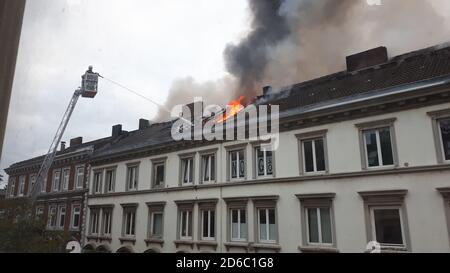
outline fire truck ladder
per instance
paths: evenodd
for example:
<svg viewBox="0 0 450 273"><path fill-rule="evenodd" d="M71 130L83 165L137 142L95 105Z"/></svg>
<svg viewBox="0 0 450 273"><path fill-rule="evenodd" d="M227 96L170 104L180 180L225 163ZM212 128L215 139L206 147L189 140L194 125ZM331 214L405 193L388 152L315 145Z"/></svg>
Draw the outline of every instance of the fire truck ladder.
<svg viewBox="0 0 450 273"><path fill-rule="evenodd" d="M41 193L47 179L49 169L51 168L53 162L56 155L58 146L62 138L71 116L73 112L77 102L80 96L91 98L95 97L97 92L98 78L98 73L92 72L92 66L90 66L88 71L82 77L82 87L76 90L73 95L65 112L55 135L48 151L43 161L36 178L36 181L33 187L30 195L31 203L34 204L39 194Z"/></svg>

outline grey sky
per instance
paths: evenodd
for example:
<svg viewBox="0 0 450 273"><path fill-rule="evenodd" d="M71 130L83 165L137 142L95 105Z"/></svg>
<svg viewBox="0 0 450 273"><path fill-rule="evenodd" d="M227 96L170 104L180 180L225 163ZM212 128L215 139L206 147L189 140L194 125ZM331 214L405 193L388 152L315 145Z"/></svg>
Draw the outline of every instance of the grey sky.
<svg viewBox="0 0 450 273"><path fill-rule="evenodd" d="M74 91L80 84L80 77L91 63L94 69L104 75L138 90L156 101L163 103L174 80L190 76L200 82L223 77L225 73L222 54L227 42L238 40L245 33L248 17L246 0L170 0L158 1L136 0L129 1L117 0L57 0L28 0L26 9L4 146L0 166L2 170L13 163L46 153L64 111ZM152 118L157 112L156 106L101 80L99 93L95 99L80 99L64 136L64 140L83 135L85 142L109 135L113 124L123 124L125 130L137 129L139 118Z"/></svg>

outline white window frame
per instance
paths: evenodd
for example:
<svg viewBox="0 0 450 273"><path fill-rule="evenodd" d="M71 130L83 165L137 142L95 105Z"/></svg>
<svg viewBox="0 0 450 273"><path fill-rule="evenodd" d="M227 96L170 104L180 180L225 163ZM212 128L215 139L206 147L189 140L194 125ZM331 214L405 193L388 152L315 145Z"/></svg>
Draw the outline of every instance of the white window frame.
<svg viewBox="0 0 450 273"><path fill-rule="evenodd" d="M19 184L18 195L19 197L23 197L25 193L25 184L26 176L22 175L23 176L19 176Z"/></svg>
<svg viewBox="0 0 450 273"><path fill-rule="evenodd" d="M91 207L90 212L90 217L89 234L92 235L98 235L100 231L100 226L99 228L100 220L100 209L97 208L93 209Z"/></svg>
<svg viewBox="0 0 450 273"><path fill-rule="evenodd" d="M370 169L391 168L395 166L394 150L394 145L392 141L392 132L390 127L379 127L381 128L376 128L364 130L362 131L363 137L366 161L366 166L369 170ZM382 129L388 129L390 133L390 141L392 153L393 160L393 164L388 165L384 165L382 151L381 151L380 130L384 130ZM367 146L366 133L371 133L375 131L377 148L377 153L379 164L378 166L369 166L369 162Z"/></svg>
<svg viewBox="0 0 450 273"><path fill-rule="evenodd" d="M267 171L267 151L268 153L267 148L264 148L264 146L259 146L255 147L255 173L257 178L265 178L274 177L275 173L274 175L274 151L269 151L272 152L272 174L268 174ZM259 175L258 160L258 152L259 150L263 152L264 170L264 175Z"/></svg>
<svg viewBox="0 0 450 273"><path fill-rule="evenodd" d="M442 155L442 161L445 163L450 163L450 159L446 159L446 155L445 152L443 139L442 134L441 122L445 120L449 120L450 122L450 117L446 117L448 118L441 118L437 120L437 124L438 130L440 147Z"/></svg>
<svg viewBox="0 0 450 273"><path fill-rule="evenodd" d="M180 225L179 236L181 240L192 240L193 238L193 210L191 209L181 209L179 213L180 221ZM184 224L185 222L185 226L186 230L186 236L183 236ZM189 236L189 230L191 230L191 234ZM189 218L191 218L191 221L189 221ZM186 212L186 217L185 215Z"/></svg>
<svg viewBox="0 0 450 273"><path fill-rule="evenodd" d="M55 170L53 171L52 182L52 191L55 192L59 192L61 188L60 186L61 182L61 170Z"/></svg>
<svg viewBox="0 0 450 273"><path fill-rule="evenodd" d="M230 182L231 181L241 181L246 179L247 168L246 155L246 151L248 151L244 148L240 148L242 149L229 150L228 152L229 162L229 168L228 173ZM236 171L237 177L233 179L232 172L232 154L236 152ZM242 150L243 154L244 167L244 173L243 177L240 177L240 159L239 154Z"/></svg>
<svg viewBox="0 0 450 273"><path fill-rule="evenodd" d="M248 240L248 216L247 209L245 208L231 208L229 209L230 215L230 240L233 242L244 242ZM234 238L233 235L233 230L234 232L233 225L233 211L237 211L238 215L237 232L239 236L239 238ZM246 230L247 236L247 238L243 238L242 235L241 224L241 212L244 211L245 211L245 217L246 223L245 223L247 231Z"/></svg>
<svg viewBox="0 0 450 273"><path fill-rule="evenodd" d="M15 189L16 179L14 178L10 178L9 181L10 181L9 184L10 185L9 188L9 195L10 197L14 197L15 195Z"/></svg>
<svg viewBox="0 0 450 273"><path fill-rule="evenodd" d="M93 179L93 190L92 188L93 194L100 194L102 193L103 175L103 170L94 170ZM99 178L97 181L97 174Z"/></svg>
<svg viewBox="0 0 450 273"><path fill-rule="evenodd" d="M382 243L380 242L381 245L385 247L402 248L406 248L405 226L403 220L403 215L402 208L399 206L371 206L369 207L370 211L370 221L372 234L372 240L377 242L376 233L375 216L374 211L377 210L398 210L399 212L400 224L400 228L402 235L402 240L403 244L388 244Z"/></svg>
<svg viewBox="0 0 450 273"><path fill-rule="evenodd" d="M206 153L201 155L201 179L202 183L206 184L209 183L215 183L217 178L217 172L216 163L217 157L216 153ZM214 166L214 179L211 178L212 169L213 167L211 166ZM205 179L205 172L209 173L208 174L208 180ZM207 164L208 168L205 168ZM208 164L205 163L208 162Z"/></svg>
<svg viewBox="0 0 450 273"><path fill-rule="evenodd" d="M112 208L103 208L101 211L102 218L101 223L102 223L101 228L101 234L104 236L111 236L112 232L112 217L113 212ZM109 218L105 217L106 212L107 213L109 214Z"/></svg>
<svg viewBox="0 0 450 273"><path fill-rule="evenodd" d="M82 189L84 188L84 184L85 168L84 166L78 166L76 167L75 184L75 188L78 189ZM81 184L80 182L81 179ZM81 173L80 171L81 169Z"/></svg>
<svg viewBox="0 0 450 273"><path fill-rule="evenodd" d="M58 206L57 224L57 229L63 230L65 226L66 222L66 218L67 210L66 205L62 205ZM62 227L61 225L61 220L63 219L64 222ZM64 211L64 212L61 211L65 210ZM64 218L62 218L63 216Z"/></svg>
<svg viewBox="0 0 450 273"><path fill-rule="evenodd" d="M122 234L124 238L135 238L136 236L136 229L137 225L136 224L136 220L137 208L135 207L124 207L123 220L123 229ZM130 231L128 234L127 232L128 227ZM132 234L131 232L132 230L133 232Z"/></svg>
<svg viewBox="0 0 450 273"><path fill-rule="evenodd" d="M157 162L154 162L153 165L153 172L152 187L155 188L160 188L164 187L165 183L166 171L166 166L165 161L161 161ZM157 183L158 171L158 167L159 167L162 166L164 170L163 179L158 186L156 183Z"/></svg>
<svg viewBox="0 0 450 273"><path fill-rule="evenodd" d="M138 190L139 172L139 165L137 164L128 164L127 167L127 171L126 190L129 191L136 191ZM133 177L132 175L133 173Z"/></svg>
<svg viewBox="0 0 450 273"><path fill-rule="evenodd" d="M216 223L214 222L214 236L211 236L211 224L212 226L211 219L211 213L215 214L214 215L214 221L217 221L216 220L216 213L215 209L201 209L201 239L204 241L215 241L216 239ZM205 237L203 227L204 229L204 220L205 222L204 216L204 212L207 212L208 223L207 224L207 232L208 236Z"/></svg>
<svg viewBox="0 0 450 273"><path fill-rule="evenodd" d="M31 193L36 182L37 176L37 174L31 174L30 177L28 190L28 194L32 194Z"/></svg>
<svg viewBox="0 0 450 273"><path fill-rule="evenodd" d="M305 211L306 229L307 243L308 245L317 246L326 246L331 247L334 245L334 241L333 226L332 211L331 207L322 206L318 206L312 207L313 206L309 207L304 207ZM329 211L331 228L330 233L331 231L331 243L323 243L322 232L321 214L320 210L322 209L328 209ZM316 210L318 222L318 236L319 242L311 242L310 234L309 215L309 210L312 209Z"/></svg>
<svg viewBox="0 0 450 273"><path fill-rule="evenodd" d="M73 204L71 208L71 221L70 226L72 230L78 230L80 228L81 218L81 204ZM77 226L73 225L75 224L75 216L78 215L78 224ZM77 212L76 214L75 210L77 207L79 210L78 214Z"/></svg>
<svg viewBox="0 0 450 273"><path fill-rule="evenodd" d="M195 165L194 160L195 162L195 158L194 156L191 156L187 157L183 157L179 160L181 160L181 185L184 186L189 186L194 184L195 176ZM187 165L187 172L186 177L187 175L188 181L189 182L185 182L185 172L184 172L186 163ZM191 169L192 169L192 181L189 181L189 179L191 176ZM191 164L192 164L192 168L191 168Z"/></svg>
<svg viewBox="0 0 450 273"><path fill-rule="evenodd" d="M150 222L149 237L152 238L157 238L161 239L163 238L164 230L163 225L164 227L164 212L160 210L154 210L150 212ZM156 214L161 215L161 223L162 227L161 234L155 234L154 226L155 220L154 221L155 217Z"/></svg>
<svg viewBox="0 0 450 273"><path fill-rule="evenodd" d="M69 187L70 177L70 168L63 168L61 174L61 191L68 191Z"/></svg>
<svg viewBox="0 0 450 273"><path fill-rule="evenodd" d="M115 190L115 186L116 170L114 169L106 169L104 174L105 178L104 177L105 187L104 192L107 193L113 193ZM108 173L111 173L111 179L109 182L108 179Z"/></svg>
<svg viewBox="0 0 450 273"><path fill-rule="evenodd" d="M302 156L303 170L304 174L308 175L315 174L323 174L327 172L326 161L325 139L324 137L323 137L316 137L318 138L307 139L301 140L302 150ZM323 146L324 154L325 166L325 170L321 171L320 172L317 168L317 161L316 144L315 146L317 140L322 140L324 147ZM313 171L307 171L306 166L306 156L305 143L307 142L311 142L312 144L313 164Z"/></svg>
<svg viewBox="0 0 450 273"><path fill-rule="evenodd" d="M275 219L275 233L277 233L277 221L276 208L274 207L261 207L257 208L257 221L258 237L258 241L262 243L274 244L278 242L276 237L275 240L271 240L270 237L270 225L269 214L269 210L273 210L274 211ZM261 238L261 232L260 226L261 224L260 219L260 215L261 211L264 211L266 215L266 230L267 238Z"/></svg>
<svg viewBox="0 0 450 273"><path fill-rule="evenodd" d="M57 227L58 221L58 209L56 205L50 205L48 211L48 217L47 226L49 229L53 229ZM55 219L55 225L53 225L52 220ZM52 213L53 209L55 211Z"/></svg>

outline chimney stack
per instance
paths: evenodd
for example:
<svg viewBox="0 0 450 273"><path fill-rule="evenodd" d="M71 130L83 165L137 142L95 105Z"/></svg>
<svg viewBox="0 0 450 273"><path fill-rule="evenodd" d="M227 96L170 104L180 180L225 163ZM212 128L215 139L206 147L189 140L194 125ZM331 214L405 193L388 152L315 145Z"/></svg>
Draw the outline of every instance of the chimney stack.
<svg viewBox="0 0 450 273"><path fill-rule="evenodd" d="M74 147L82 144L83 142L83 138L81 137L76 137L78 138L74 138L70 140L70 147Z"/></svg>
<svg viewBox="0 0 450 273"><path fill-rule="evenodd" d="M346 60L347 64L347 71L350 72L359 70L373 66L385 63L388 61L388 53L386 47L379 47L367 51L348 56L347 56Z"/></svg>
<svg viewBox="0 0 450 273"><path fill-rule="evenodd" d="M270 86L267 86L263 87L263 96L265 96L269 95L272 91L272 87Z"/></svg>
<svg viewBox="0 0 450 273"><path fill-rule="evenodd" d="M66 150L65 149L66 142L65 141L61 141L61 147L60 145L61 151L62 151Z"/></svg>
<svg viewBox="0 0 450 273"><path fill-rule="evenodd" d="M115 124L112 128L112 137L115 138L121 135L122 133L122 125L120 124L116 125Z"/></svg>
<svg viewBox="0 0 450 273"><path fill-rule="evenodd" d="M142 130L150 127L151 125L150 121L146 119L139 119L139 130Z"/></svg>

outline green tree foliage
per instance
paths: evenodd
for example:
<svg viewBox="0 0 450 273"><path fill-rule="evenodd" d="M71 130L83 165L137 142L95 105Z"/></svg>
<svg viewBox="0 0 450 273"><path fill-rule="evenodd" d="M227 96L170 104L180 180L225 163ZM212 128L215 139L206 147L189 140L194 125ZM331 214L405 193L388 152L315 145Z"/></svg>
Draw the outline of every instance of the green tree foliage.
<svg viewBox="0 0 450 273"><path fill-rule="evenodd" d="M0 252L25 253L52 253L65 252L65 246L71 236L67 233L62 231L47 231L45 222L40 217L34 217L33 209L28 200L24 199L17 200L10 199L0 200Z"/></svg>

